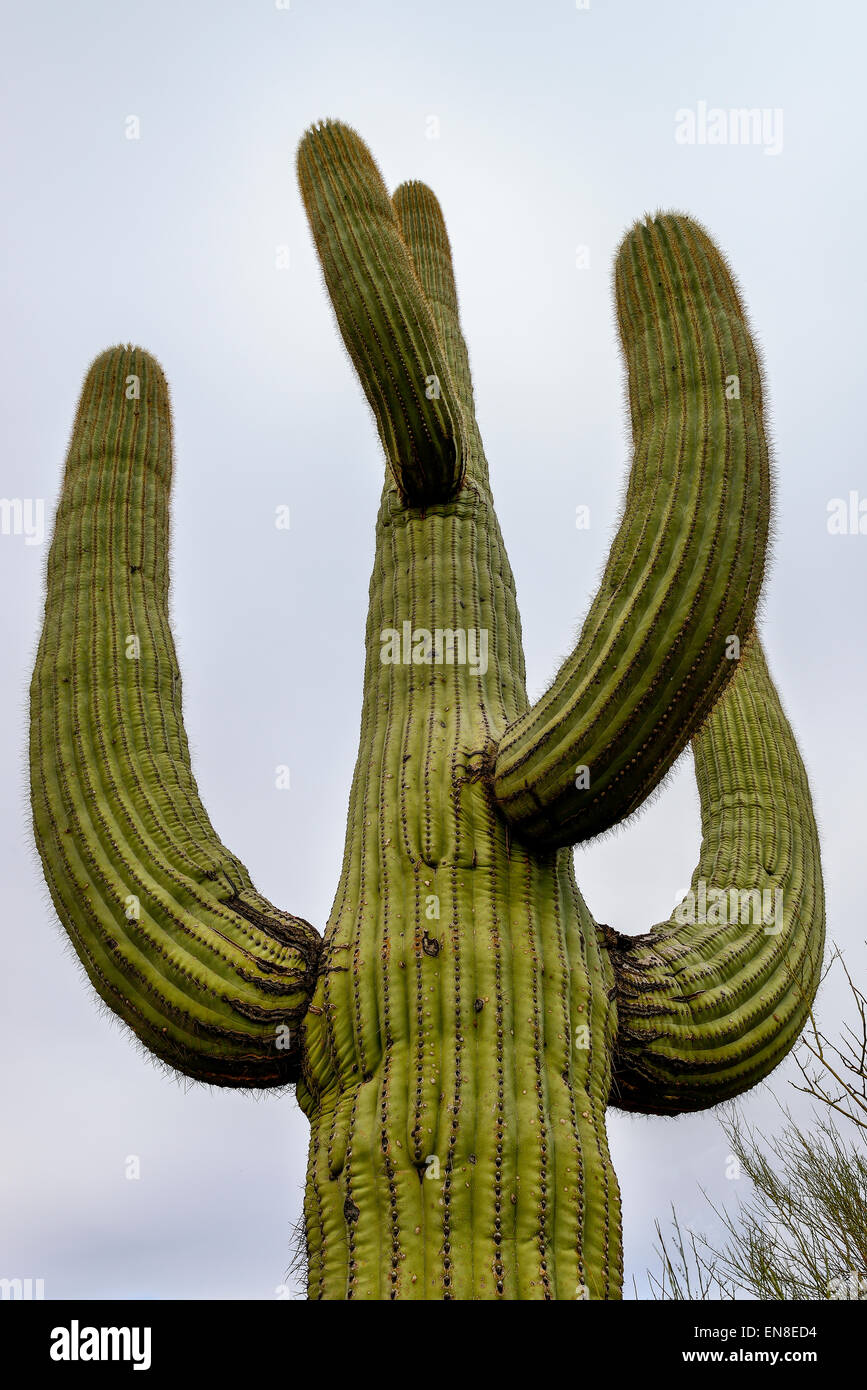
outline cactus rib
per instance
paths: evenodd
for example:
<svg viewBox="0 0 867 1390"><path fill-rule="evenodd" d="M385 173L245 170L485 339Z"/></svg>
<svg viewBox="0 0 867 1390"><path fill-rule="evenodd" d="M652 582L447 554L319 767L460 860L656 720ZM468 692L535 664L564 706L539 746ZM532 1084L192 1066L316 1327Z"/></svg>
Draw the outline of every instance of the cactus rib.
<svg viewBox="0 0 867 1390"><path fill-rule="evenodd" d="M693 744L702 815L702 846L690 893L669 919L641 938L618 938L610 952L618 984L618 1040L615 1052L612 1104L625 1109L664 1114L700 1109L732 1098L764 1078L787 1053L804 1025L818 984L824 936L824 901L817 831L805 769L768 669L758 636L753 635L742 654L736 674Z"/></svg>
<svg viewBox="0 0 867 1390"><path fill-rule="evenodd" d="M374 414L387 459L399 489L411 506L449 499L461 484L467 463L461 408L430 306L418 282L412 260L401 237L396 212L371 154L353 130L337 122L326 122L308 132L299 147L297 163L300 188L338 325Z"/></svg>
<svg viewBox="0 0 867 1390"><path fill-rule="evenodd" d="M117 347L102 354L88 371L76 415L48 563L45 620L31 687L31 780L36 837L55 908L100 996L156 1055L189 1076L226 1085L279 1086L297 1074L300 1023L315 977L320 938L308 923L277 910L256 892L243 865L222 846L199 800L181 715L181 685L168 616L168 503L172 469L171 419L167 387L160 365L141 349Z"/></svg>
<svg viewBox="0 0 867 1390"><path fill-rule="evenodd" d="M703 229L687 217L668 213L637 224L623 242L616 264L616 292L620 332L629 376L634 458L622 520L597 594L576 646L545 695L502 734L497 751L492 784L498 807L518 836L544 849L577 842L608 829L641 805L697 731L736 667L727 654L732 637L744 642L752 627L761 586L770 507L768 451L763 430L761 373L738 296L724 261Z"/></svg>

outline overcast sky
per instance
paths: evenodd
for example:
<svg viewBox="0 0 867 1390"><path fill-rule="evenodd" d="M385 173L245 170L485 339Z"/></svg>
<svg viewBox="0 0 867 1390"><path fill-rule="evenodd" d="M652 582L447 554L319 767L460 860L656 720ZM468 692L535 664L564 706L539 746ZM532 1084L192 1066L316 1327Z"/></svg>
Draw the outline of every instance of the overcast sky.
<svg viewBox="0 0 867 1390"><path fill-rule="evenodd" d="M195 774L215 826L272 901L324 927L339 873L348 793L357 745L367 590L383 464L374 425L336 333L294 179L294 150L306 126L325 115L351 122L371 147L388 184L421 177L439 194L449 228L484 440L523 619L530 695L537 698L575 638L613 536L629 453L611 287L612 255L630 222L656 207L686 209L708 227L734 266L765 357L777 468L776 545L762 613L765 647L809 769L823 841L829 929L864 978L862 871L867 743L864 736L866 536L828 534L830 499L867 496L864 424L864 14L854 1L708 0L521 0L365 1L210 0L19 4L2 6L3 234L1 497L44 500L50 522L81 380L92 357L117 341L134 341L159 357L171 383L176 431L173 610ZM40 624L45 544L1 534L3 971L0 975L0 1276L44 1278L46 1297L273 1297L286 1272L291 1227L300 1214L308 1126L291 1095L257 1099L185 1085L162 1074L95 1002L54 917L32 846L25 792L26 690ZM674 1120L610 1116L610 1142L623 1193L628 1292L652 1259L653 1225L675 1199L684 1219L713 1231L700 1185L718 1202L736 1199L716 1116ZM687 754L652 808L616 835L577 852L578 879L596 919L634 933L667 916L688 885L700 841L691 759ZM764 111L759 141L744 146L700 141L712 108ZM748 1098L747 1115L770 1128L778 1113L767 1089ZM829 983L819 1013L834 1032L844 992ZM276 765L290 765L291 791L275 789ZM786 1098L790 1065L774 1074L773 1091ZM274 528L277 506L291 507L291 530ZM126 1180L125 1159L140 1156L141 1180ZM577 506L590 507L590 530L575 529Z"/></svg>

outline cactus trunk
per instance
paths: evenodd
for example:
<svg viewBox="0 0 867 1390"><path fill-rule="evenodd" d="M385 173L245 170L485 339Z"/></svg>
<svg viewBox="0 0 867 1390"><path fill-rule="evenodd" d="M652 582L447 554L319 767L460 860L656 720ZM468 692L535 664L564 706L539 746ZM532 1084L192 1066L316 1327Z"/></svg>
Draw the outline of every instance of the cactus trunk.
<svg viewBox="0 0 867 1390"><path fill-rule="evenodd" d="M305 1207L313 1298L531 1298L616 1297L622 1272L618 1188L606 1146L605 1117L615 1019L612 970L574 878L570 851L536 854L511 840L480 779L485 749L527 706L514 585L488 492L482 486L422 513L403 508L393 487L383 493L370 595L361 739L351 797L343 871L325 941L324 967L305 1021L303 1081L298 1096L312 1123L312 1141ZM437 629L465 636L471 651L488 645L486 670L426 652L423 633Z"/></svg>

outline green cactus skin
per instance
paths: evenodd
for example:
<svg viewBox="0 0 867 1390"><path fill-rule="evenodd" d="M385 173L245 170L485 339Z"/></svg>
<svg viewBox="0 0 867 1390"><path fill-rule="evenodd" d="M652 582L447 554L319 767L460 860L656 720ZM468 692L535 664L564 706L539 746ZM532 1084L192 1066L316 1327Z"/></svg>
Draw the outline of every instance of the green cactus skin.
<svg viewBox="0 0 867 1390"><path fill-rule="evenodd" d="M372 408L388 462L402 496L412 504L428 497L453 495L463 479L466 464L462 416L431 307L422 290L400 232L396 212L369 151L351 130L334 122L325 127L319 140L304 140L298 155L299 177L308 216L315 230L318 253L343 338Z"/></svg>
<svg viewBox="0 0 867 1390"><path fill-rule="evenodd" d="M167 618L170 417L162 370L140 349L113 349L92 366L79 407L49 562L46 620L32 686L32 776L36 837L58 913L100 994L154 1052L184 1072L224 1084L270 1085L293 1079L312 1130L304 1213L311 1299L619 1299L622 1274L619 1190L606 1145L605 1106L667 1115L714 1105L764 1078L793 1044L818 986L825 914L817 835L806 776L754 630L771 505L758 364L730 273L705 232L686 216L662 215L635 226L617 258L618 309L630 379L635 454L622 525L579 644L546 696L529 708L515 586L492 504L442 213L432 192L419 183L402 184L390 201L370 153L350 128L331 121L310 129L298 150L300 186L339 326L372 407L389 465L379 511L369 609L359 754L351 792L342 875L324 937L260 899L242 866L219 843L196 794L181 717L180 684ZM702 805L702 850L693 888L782 892L774 924L673 919L634 940L594 922L575 883L570 845L615 823L641 803L691 739ZM404 635L437 631L488 636L487 661L435 660L402 660ZM590 788L574 788L574 765L590 766ZM138 661L126 659L127 635L141 637ZM129 893L142 903L137 922L123 911ZM127 382L139 378L140 399L127 399Z"/></svg>
<svg viewBox="0 0 867 1390"><path fill-rule="evenodd" d="M731 635L744 642L752 627L761 583L770 512L768 452L763 430L760 370L739 299L724 261L704 231L687 217L661 216L633 229L617 257L615 284L620 335L629 372L634 459L623 517L596 597L576 648L543 698L503 736L497 752L494 787L500 809L523 838L550 848L584 839L609 828L641 804L698 729L735 668L720 643ZM589 787L575 787L578 764L588 767ZM723 384L736 380L738 398L727 399Z"/></svg>
<svg viewBox="0 0 867 1390"><path fill-rule="evenodd" d="M768 1074L789 1051L803 1025L805 995L811 1000L818 984L824 903L818 840L805 769L769 673L757 634L752 634L729 689L692 742L702 815L702 848L686 912L704 892L708 929L700 934L675 914L644 938L619 937L610 953L618 979L618 1033L612 1101L619 1107L649 1113L682 1113L733 1097ZM723 893L748 886L767 894L767 930L744 931L741 912L730 905L728 921L714 922L713 890Z"/></svg>
<svg viewBox="0 0 867 1390"><path fill-rule="evenodd" d="M98 992L157 1056L188 1075L222 1085L282 1085L297 1072L298 1045L276 1049L274 1030L301 1021L321 950L318 935L310 925L278 911L256 893L243 866L221 845L199 800L181 716L181 684L168 615L168 505L172 466L171 419L166 381L156 361L139 350L115 348L98 358L88 373L76 416L48 563L45 620L31 688L31 782L35 832L53 902Z"/></svg>

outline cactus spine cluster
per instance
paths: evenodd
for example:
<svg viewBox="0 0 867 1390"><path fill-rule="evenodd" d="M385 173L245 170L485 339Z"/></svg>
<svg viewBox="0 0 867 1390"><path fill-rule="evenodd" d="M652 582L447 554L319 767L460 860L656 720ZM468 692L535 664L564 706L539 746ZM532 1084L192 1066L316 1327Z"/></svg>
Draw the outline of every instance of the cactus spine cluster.
<svg viewBox="0 0 867 1390"><path fill-rule="evenodd" d="M769 1073L791 1046L812 1002L821 962L824 915L818 844L806 775L754 631L771 509L760 370L732 276L706 232L685 215L649 217L626 235L615 266L619 325L629 372L634 456L624 513L600 587L576 646L544 697L529 706L515 587L493 506L442 214L432 192L416 182L388 194L368 149L346 125L328 121L308 131L297 156L301 190L338 324L374 413L388 465L377 522L360 735L341 878L325 935L267 903L215 833L196 792L181 715L181 685L167 615L171 423L166 383L157 362L137 348L112 348L91 366L78 408L49 562L45 623L32 684L31 770L36 837L55 906L98 992L152 1051L183 1073L222 1085L271 1086L293 1081L312 1130L304 1213L310 1298L614 1299L621 1295L620 1196L605 1137L606 1105L665 1115L709 1106L738 1094ZM613 826L642 803L691 740L702 801L702 852L688 900L645 936L632 939L594 922L575 882L570 846ZM771 897L774 918L727 910Z"/></svg>

